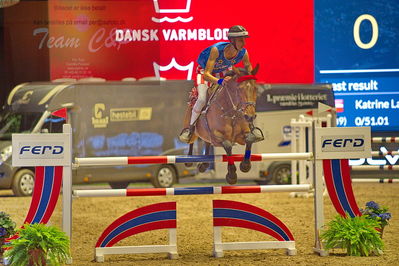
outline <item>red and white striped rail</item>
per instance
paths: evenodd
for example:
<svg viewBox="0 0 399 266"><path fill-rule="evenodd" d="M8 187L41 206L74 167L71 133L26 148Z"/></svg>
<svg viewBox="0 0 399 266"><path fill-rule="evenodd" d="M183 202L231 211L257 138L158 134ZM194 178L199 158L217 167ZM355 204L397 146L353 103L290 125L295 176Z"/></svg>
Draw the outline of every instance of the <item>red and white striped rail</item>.
<svg viewBox="0 0 399 266"><path fill-rule="evenodd" d="M249 186L230 186L208 187L187 187L165 188L136 189L114 189L92 190L73 190L73 196L78 197L119 197L142 196L157 196L178 195L221 194L235 194L258 193L281 192L309 192L311 188L311 184L303 184L299 185L271 185Z"/></svg>
<svg viewBox="0 0 399 266"><path fill-rule="evenodd" d="M387 170L399 170L399 165L360 165L356 166L351 166L351 169L357 171L370 171Z"/></svg>
<svg viewBox="0 0 399 266"><path fill-rule="evenodd" d="M159 164L182 163L205 162L228 162L230 158L234 161L242 161L245 155L241 154L236 154L229 157L226 155L198 155L154 156L138 156L116 157L97 157L79 158L75 158L75 167L84 166L116 166L138 164ZM312 153L305 152L301 153L281 153L259 154L255 154L251 155L250 160L253 161L276 160L308 160L312 159L313 155Z"/></svg>
<svg viewBox="0 0 399 266"><path fill-rule="evenodd" d="M399 137L373 137L372 139L372 143L399 143Z"/></svg>
<svg viewBox="0 0 399 266"><path fill-rule="evenodd" d="M352 178L352 182L357 183L398 183L399 181L399 179L393 179L387 178L383 179L371 178Z"/></svg>
<svg viewBox="0 0 399 266"><path fill-rule="evenodd" d="M399 151L384 151L386 152L380 151L372 151L372 156L376 157L379 156L394 155L399 155Z"/></svg>

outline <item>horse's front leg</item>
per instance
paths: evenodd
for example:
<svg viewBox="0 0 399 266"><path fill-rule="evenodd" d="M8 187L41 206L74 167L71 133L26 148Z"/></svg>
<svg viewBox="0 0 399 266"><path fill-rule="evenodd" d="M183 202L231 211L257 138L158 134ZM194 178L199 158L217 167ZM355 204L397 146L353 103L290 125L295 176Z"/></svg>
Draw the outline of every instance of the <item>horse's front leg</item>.
<svg viewBox="0 0 399 266"><path fill-rule="evenodd" d="M210 164L208 163L210 162L203 162L199 164L198 163L197 169L198 167L198 171L202 173L206 171L206 169L208 169ZM205 155L209 155L210 147L210 143L206 142L205 151Z"/></svg>
<svg viewBox="0 0 399 266"><path fill-rule="evenodd" d="M228 172L226 175L226 181L230 184L234 184L237 182L237 178L236 167L234 163L234 161L232 157L232 143L229 141L226 140L222 142L222 146L223 146L225 150L227 155L228 167Z"/></svg>
<svg viewBox="0 0 399 266"><path fill-rule="evenodd" d="M240 164L240 170L243 172L248 172L251 168L251 163L250 159L251 155L251 149L253 142L247 141L246 144L245 152L244 157Z"/></svg>

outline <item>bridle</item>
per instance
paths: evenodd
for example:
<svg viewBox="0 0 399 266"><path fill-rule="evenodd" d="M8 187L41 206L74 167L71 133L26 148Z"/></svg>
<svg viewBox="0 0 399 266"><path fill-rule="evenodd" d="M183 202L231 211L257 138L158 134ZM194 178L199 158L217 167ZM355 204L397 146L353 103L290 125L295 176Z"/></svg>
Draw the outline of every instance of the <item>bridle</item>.
<svg viewBox="0 0 399 266"><path fill-rule="evenodd" d="M229 100L230 103L233 108L232 109L227 111L219 104L219 107L223 112L222 116L232 118L233 120L238 117L245 117L245 118L248 122L252 122L253 118L251 120L246 114L245 116L245 111L249 106L253 106L255 109L256 103L257 102L251 101L243 102L239 101L238 104L235 103L231 94L230 90L224 87L222 87L222 89L218 91L220 92L224 89L225 89L228 96ZM256 77L253 75L245 75L238 78L237 81L238 84L244 81L251 80L256 80ZM235 91L235 99L239 99L240 98L238 94L239 92L239 88L238 85ZM228 115L231 111L234 115ZM238 113L240 115L235 115ZM217 97L213 98L216 99Z"/></svg>

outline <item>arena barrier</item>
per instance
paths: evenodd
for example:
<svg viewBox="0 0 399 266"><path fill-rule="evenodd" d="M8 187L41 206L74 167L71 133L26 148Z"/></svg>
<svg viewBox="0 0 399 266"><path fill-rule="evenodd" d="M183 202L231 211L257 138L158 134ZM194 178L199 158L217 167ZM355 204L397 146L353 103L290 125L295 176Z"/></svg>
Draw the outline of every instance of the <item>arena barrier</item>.
<svg viewBox="0 0 399 266"><path fill-rule="evenodd" d="M315 128L314 123L312 132L315 145L314 154L308 153L302 154L300 159L307 158L312 160L314 176L313 184L314 188L315 216L315 244L314 251L323 256L327 255L319 238L319 233L324 224L323 205L323 199L322 164L325 169L325 175L331 176L332 183L340 188L337 192L333 185L331 189L338 199L334 198L334 206L341 204L342 211L350 213L350 209L354 210L358 209L352 193L348 190L347 160L340 160L343 156L351 158L362 158L370 155L370 128L347 128L343 129L325 128ZM71 146L72 140L72 131L70 125L64 125L64 134L13 134L13 166L28 166L45 167L50 172L59 167L58 172L62 170L63 178L63 229L71 239L72 211L72 150ZM331 142L335 138L350 137L354 135L359 136L363 139L364 150L360 151L352 149L346 149L344 153L341 148L330 145L328 149L323 149L322 139L324 138ZM48 183L44 182L40 192L34 193L29 213L35 213L48 218L52 215L46 211L48 200ZM80 167L85 163L93 163L92 158L87 158L86 162L83 158L75 159L74 167ZM171 161L184 163L185 159L180 161L181 156L175 156L163 158L167 163ZM293 154L283 154L268 157L275 160L279 155L281 159L294 158ZM116 159L119 163L129 163L129 156L122 160ZM153 158L146 159L141 157L141 163L149 163ZM254 155L254 159L268 158L266 155ZM236 192L240 190L239 185L237 188L233 188ZM342 194L347 198L341 201ZM237 155L237 161L243 155ZM198 188L190 188L192 192ZM34 142L34 146L27 145ZM330 169L326 175L326 168ZM39 190L40 186L34 185ZM213 158L225 158L216 156ZM227 189L222 187L220 191ZM163 163L161 161L152 163ZM262 186L258 190L262 191ZM175 189L174 193L180 189ZM128 193L127 189L124 194ZM214 191L218 191L217 187Z"/></svg>

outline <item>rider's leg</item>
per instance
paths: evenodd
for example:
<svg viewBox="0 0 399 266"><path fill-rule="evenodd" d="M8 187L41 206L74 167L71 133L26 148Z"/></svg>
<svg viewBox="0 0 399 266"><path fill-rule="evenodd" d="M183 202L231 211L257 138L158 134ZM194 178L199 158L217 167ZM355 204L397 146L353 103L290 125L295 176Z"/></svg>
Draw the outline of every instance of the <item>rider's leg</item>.
<svg viewBox="0 0 399 266"><path fill-rule="evenodd" d="M199 116L202 110L206 103L206 99L208 86L205 84L198 84L197 88L198 90L198 98L195 104L192 109L191 117L190 122L190 126L184 128L179 137L179 139L183 142L184 142L188 143L190 140L194 131L195 125L195 123Z"/></svg>
<svg viewBox="0 0 399 266"><path fill-rule="evenodd" d="M194 106L193 106L190 124L190 126L194 125L195 122L198 118L201 113L202 110L206 103L207 92L208 86L205 84L198 84L198 88L197 86L198 92L198 98Z"/></svg>

